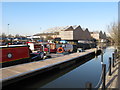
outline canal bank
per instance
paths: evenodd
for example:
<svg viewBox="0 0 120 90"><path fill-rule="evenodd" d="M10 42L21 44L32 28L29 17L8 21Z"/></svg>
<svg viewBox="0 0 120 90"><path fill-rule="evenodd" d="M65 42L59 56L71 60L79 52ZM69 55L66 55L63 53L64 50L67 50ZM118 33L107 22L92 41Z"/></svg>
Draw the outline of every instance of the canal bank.
<svg viewBox="0 0 120 90"><path fill-rule="evenodd" d="M6 89L4 90L9 90L7 89L12 87L12 89L21 88L22 90L26 89L24 90L28 89L32 89L35 90L41 87L42 87L47 84L50 83L55 80L61 77L75 69L80 66L93 59L95 57L93 56L84 60L81 60L81 61L70 66L66 68L62 69L54 69L47 72L41 73L43 74L38 74L32 77L27 78L18 82L10 84L11 85L7 85L7 87L3 87ZM33 82L30 82L31 81ZM65 86L65 83L64 84Z"/></svg>
<svg viewBox="0 0 120 90"><path fill-rule="evenodd" d="M2 82L3 86L5 86L16 82L29 77L42 73L48 71L56 69L64 69L64 68L76 63L80 62L82 60L86 60L84 59L88 58L92 56L95 56L95 50L97 49L91 49L89 50L84 51L86 52L76 53L75 53L63 56L64 57L53 58L46 60L34 62L25 64L18 65L4 68L0 69L2 73L2 75L0 79ZM100 53L100 50L96 51L99 53Z"/></svg>
<svg viewBox="0 0 120 90"><path fill-rule="evenodd" d="M111 74L109 74L109 70L106 75L105 86L108 90L109 88L114 89L120 89L120 60L118 59L116 59L114 64L114 68L112 65L111 70ZM103 86L99 87L102 88L102 87ZM112 61L112 63L113 63L113 62Z"/></svg>

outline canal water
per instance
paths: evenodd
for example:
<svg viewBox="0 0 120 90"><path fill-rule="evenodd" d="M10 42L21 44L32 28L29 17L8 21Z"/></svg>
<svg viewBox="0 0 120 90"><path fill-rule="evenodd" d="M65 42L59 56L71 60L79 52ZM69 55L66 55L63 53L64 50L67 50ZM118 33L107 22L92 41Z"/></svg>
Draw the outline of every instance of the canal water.
<svg viewBox="0 0 120 90"><path fill-rule="evenodd" d="M33 88L37 89L42 88L85 88L85 83L87 82L91 82L93 85L94 88L97 84L100 78L101 73L102 69L101 60L101 55L98 56L90 60L86 61L84 61L75 65L60 71L55 71L48 73L50 74L46 73L46 75L37 75L37 76L32 78L25 81L22 81L18 83L14 84L13 83L13 87L15 85L16 87L27 88ZM103 59L103 63L105 63L108 69L108 65L109 57L112 57L112 53L114 52L114 48L112 47L108 47L104 49Z"/></svg>
<svg viewBox="0 0 120 90"><path fill-rule="evenodd" d="M101 73L102 69L101 60L101 55L97 56L99 57L96 57L93 59L81 65L73 70L72 70L64 75L54 80L49 83L45 84L47 85L42 86L42 88L83 88L85 87L85 83L87 82L91 82L95 88L95 86L96 86L99 80ZM109 57L112 57L112 53L114 52L114 48L112 47L106 47L108 48L104 49L103 60L103 64L104 62L107 66L108 69L108 65Z"/></svg>

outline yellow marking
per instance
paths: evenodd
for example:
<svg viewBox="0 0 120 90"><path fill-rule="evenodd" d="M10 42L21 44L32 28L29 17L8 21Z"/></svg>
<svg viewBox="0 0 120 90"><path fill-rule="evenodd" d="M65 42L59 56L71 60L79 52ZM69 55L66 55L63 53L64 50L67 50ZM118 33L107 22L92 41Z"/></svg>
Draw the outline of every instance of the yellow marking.
<svg viewBox="0 0 120 90"><path fill-rule="evenodd" d="M22 59L26 59L30 57L25 57L27 58L21 58L14 60L7 61L1 62L0 63L11 62L12 61L16 61Z"/></svg>

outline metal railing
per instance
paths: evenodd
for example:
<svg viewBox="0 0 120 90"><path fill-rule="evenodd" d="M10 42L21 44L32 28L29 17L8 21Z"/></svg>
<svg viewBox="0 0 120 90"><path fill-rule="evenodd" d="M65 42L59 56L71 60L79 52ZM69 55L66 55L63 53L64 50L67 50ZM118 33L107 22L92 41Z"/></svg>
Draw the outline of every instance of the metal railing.
<svg viewBox="0 0 120 90"><path fill-rule="evenodd" d="M109 64L107 72L106 69L106 64L103 64L102 62L102 70L99 81L98 82L96 86L94 87L92 87L92 83L88 82L87 82L85 86L86 88L86 90L92 90L92 88L96 88L96 89L100 88L100 84L102 89L103 90L107 89L106 88L106 74L108 71L108 75L111 76L112 75L111 70L112 66L114 69L116 60L118 57L117 56L117 52L116 49L112 55L112 59L110 56L109 59ZM101 60L103 63L103 52L101 55Z"/></svg>

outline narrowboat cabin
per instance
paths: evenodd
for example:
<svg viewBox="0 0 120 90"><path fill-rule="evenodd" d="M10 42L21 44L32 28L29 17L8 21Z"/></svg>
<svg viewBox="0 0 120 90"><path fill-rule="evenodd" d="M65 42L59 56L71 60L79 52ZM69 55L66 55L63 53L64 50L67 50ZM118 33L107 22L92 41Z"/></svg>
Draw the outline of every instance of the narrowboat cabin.
<svg viewBox="0 0 120 90"><path fill-rule="evenodd" d="M28 46L29 45L31 50L34 52L40 51L43 52L56 53L57 49L56 48L56 44L55 43L51 43L45 42L40 43L28 42Z"/></svg>

